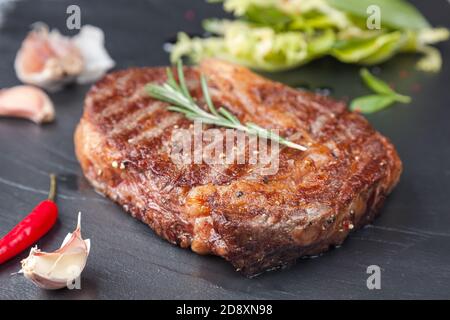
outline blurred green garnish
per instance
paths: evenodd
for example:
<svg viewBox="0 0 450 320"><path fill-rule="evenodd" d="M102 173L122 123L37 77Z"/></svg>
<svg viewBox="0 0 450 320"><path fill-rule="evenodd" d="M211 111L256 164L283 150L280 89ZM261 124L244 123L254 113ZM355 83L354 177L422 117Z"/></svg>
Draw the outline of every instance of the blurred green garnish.
<svg viewBox="0 0 450 320"><path fill-rule="evenodd" d="M371 74L366 68L360 70L360 74L365 84L372 90L377 94L368 95L356 98L351 102L350 107L351 111L356 111L367 114L382 110L388 107L396 102L405 103L410 103L412 99L408 96L399 94L392 89L387 83Z"/></svg>

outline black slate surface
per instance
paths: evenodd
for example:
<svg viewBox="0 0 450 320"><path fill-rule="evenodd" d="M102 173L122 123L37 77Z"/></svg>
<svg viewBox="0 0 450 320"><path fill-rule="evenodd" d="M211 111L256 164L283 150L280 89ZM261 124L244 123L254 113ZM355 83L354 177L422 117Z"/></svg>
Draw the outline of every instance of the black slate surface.
<svg viewBox="0 0 450 320"><path fill-rule="evenodd" d="M404 164L404 173L400 183L386 203L381 216L373 225L352 234L341 248L333 250L316 259L300 260L298 264L286 270L269 273L254 279L247 279L234 272L229 264L217 257L201 257L189 251L178 248L160 239L146 226L127 215L116 205L94 192L83 177L74 155L72 137L75 126L82 112L83 98L89 86L73 86L51 96L57 108L57 122L42 127L17 119L0 119L0 235L4 234L31 210L47 193L49 171L58 173L60 218L56 226L38 244L43 250L54 250L75 225L78 210L83 212L83 234L92 240L92 251L81 280L82 290L41 291L21 276L9 275L19 269L19 263L26 253L0 266L0 299L125 299L144 298L238 299L259 298L289 299L406 298L450 298L450 147L450 108L449 104L450 42L439 45L444 58L444 68L439 74L425 74L412 69L417 59L413 56L403 55L381 66L379 73L400 91L414 96L411 105L399 105L368 117L370 122L396 145ZM13 68L14 56L31 23L43 21L67 34L74 34L65 28L66 9L71 3L81 6L82 24L92 24L105 29L108 51L116 61L118 69L135 66L168 64L168 56L162 49L163 43L173 38L178 30L201 33L200 22L203 18L223 15L220 5L209 5L201 1L169 0L109 1L69 1L36 0L14 2L9 8L1 7L6 19L0 30L0 88L18 84ZM330 59L324 59L300 69L270 76L293 86L331 87L336 98L353 97L367 92L357 76L358 67L340 64ZM450 4L443 0L430 2L414 1L434 25L449 26ZM381 290L368 290L366 286L366 267L373 264L382 268Z"/></svg>

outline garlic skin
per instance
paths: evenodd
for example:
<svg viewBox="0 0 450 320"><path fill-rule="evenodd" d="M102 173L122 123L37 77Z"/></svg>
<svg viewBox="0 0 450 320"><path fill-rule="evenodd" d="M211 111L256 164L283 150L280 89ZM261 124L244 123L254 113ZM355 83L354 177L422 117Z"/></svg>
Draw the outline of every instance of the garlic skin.
<svg viewBox="0 0 450 320"><path fill-rule="evenodd" d="M48 95L40 89L32 86L22 85L0 90L0 116L25 118L39 124L53 121L55 116L54 106Z"/></svg>
<svg viewBox="0 0 450 320"><path fill-rule="evenodd" d="M84 67L82 71L75 80L80 84L92 83L100 79L107 71L115 66L115 62L111 58L106 50L104 43L104 33L100 28L90 25L84 25L81 29L78 35L74 36L72 39L75 46L79 49L84 60Z"/></svg>
<svg viewBox="0 0 450 320"><path fill-rule="evenodd" d="M93 82L99 79L110 69L114 67L115 63L108 54L104 45L104 33L100 28L89 25L83 26L78 34L74 37L62 36L57 29L50 30L44 23L34 23L33 30L29 32L16 56L14 65L17 76L23 83L36 85L49 91L56 91L62 88L66 84L75 81L82 84Z"/></svg>
<svg viewBox="0 0 450 320"><path fill-rule="evenodd" d="M50 91L58 91L63 85L72 81L83 71L84 63L80 50L72 43L71 39L60 34L58 30L54 29L50 31L46 25L42 23L36 23L23 42L21 47L16 56L14 65L17 77L24 83L34 85Z"/></svg>
<svg viewBox="0 0 450 320"><path fill-rule="evenodd" d="M40 251L37 247L32 248L28 257L21 261L22 268L19 272L24 274L25 277L30 280L40 288L52 290L59 289L66 287L79 277L85 266L90 250L90 239L83 240L81 236L81 213L79 213L77 227L73 233L69 233L65 238L60 248L53 252L48 253Z"/></svg>

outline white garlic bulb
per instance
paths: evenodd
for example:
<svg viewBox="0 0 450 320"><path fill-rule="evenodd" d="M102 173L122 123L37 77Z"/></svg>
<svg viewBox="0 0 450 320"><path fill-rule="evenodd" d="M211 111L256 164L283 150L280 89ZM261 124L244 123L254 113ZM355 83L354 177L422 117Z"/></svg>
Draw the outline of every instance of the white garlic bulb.
<svg viewBox="0 0 450 320"><path fill-rule="evenodd" d="M18 78L24 83L34 85L52 91L59 89L66 83L72 81L83 71L84 62L80 50L73 44L69 37L65 37L56 30L49 31L48 27L42 23L36 23L23 42L21 47L16 56L14 67Z"/></svg>
<svg viewBox="0 0 450 320"><path fill-rule="evenodd" d="M89 25L83 26L78 35L71 37L61 35L58 30L54 29L50 31L46 25L42 23L35 23L32 31L29 32L16 56L14 65L17 76L23 83L35 85L50 91L55 91L61 88L66 84L70 82L87 83L96 81L115 65L105 48L104 43L104 33L100 28Z"/></svg>

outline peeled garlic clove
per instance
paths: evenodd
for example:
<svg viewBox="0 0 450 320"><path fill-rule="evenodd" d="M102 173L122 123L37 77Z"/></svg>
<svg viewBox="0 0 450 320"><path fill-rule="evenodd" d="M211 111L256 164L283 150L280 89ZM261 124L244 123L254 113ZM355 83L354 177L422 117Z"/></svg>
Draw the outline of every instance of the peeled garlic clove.
<svg viewBox="0 0 450 320"><path fill-rule="evenodd" d="M74 80L83 70L84 62L80 51L76 45L71 41L70 37L63 36L56 30L49 31L47 26L42 23L35 23L32 31L29 32L16 56L15 63L15 69L17 76L23 83L35 85L45 89L53 91L61 88L64 84Z"/></svg>
<svg viewBox="0 0 450 320"><path fill-rule="evenodd" d="M43 252L36 248L32 248L28 257L21 262L22 266L21 272L26 278L30 280L38 286L44 289L60 289L66 287L79 277L85 266L90 249L90 239L84 240L81 236L81 213L78 214L78 225L74 232L67 235L59 249L51 253Z"/></svg>
<svg viewBox="0 0 450 320"><path fill-rule="evenodd" d="M84 25L81 29L78 35L74 36L72 39L74 43L80 51L84 61L84 67L81 73L77 78L77 83L83 84L93 82L99 79L110 69L114 67L115 63L108 54L104 45L104 33L100 28L90 25Z"/></svg>
<svg viewBox="0 0 450 320"><path fill-rule="evenodd" d="M27 86L23 85L1 90L0 91L0 116L6 116L26 118L36 123L50 122L54 119L55 113L53 104L47 94L40 89L32 86Z"/></svg>

